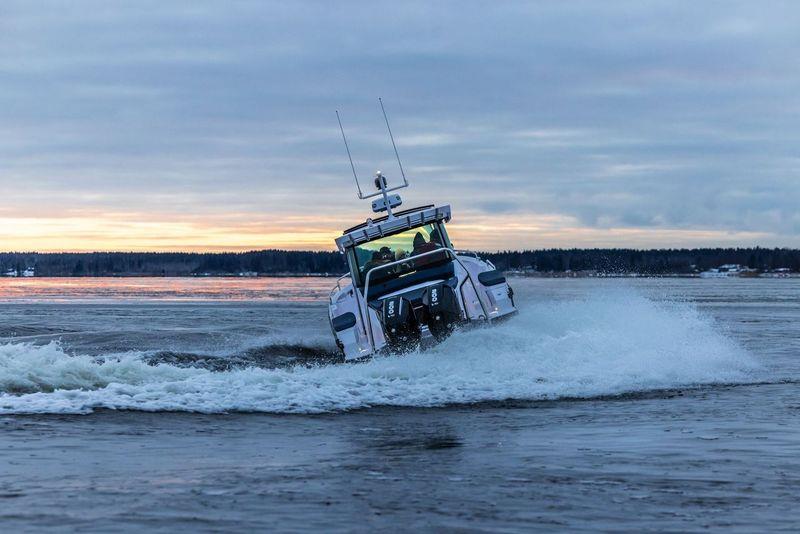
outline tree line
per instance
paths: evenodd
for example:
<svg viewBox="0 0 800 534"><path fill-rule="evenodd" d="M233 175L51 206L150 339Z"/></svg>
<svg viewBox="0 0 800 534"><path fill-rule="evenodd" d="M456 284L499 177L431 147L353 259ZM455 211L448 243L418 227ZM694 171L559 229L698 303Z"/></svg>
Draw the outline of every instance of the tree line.
<svg viewBox="0 0 800 534"><path fill-rule="evenodd" d="M337 252L262 250L260 251L209 253L133 252L53 253L0 253L0 275L12 272L22 275L26 269L33 268L36 276L68 277L73 276L167 276L236 275L242 273L265 275L296 274L342 274L347 268L343 256ZM626 249L561 249L510 251L483 253L499 270L527 270L543 272L592 271L610 274L638 273L647 275L684 274L701 271L727 263L735 263L763 271L784 268L800 273L800 249L772 248L744 248L658 249L648 250Z"/></svg>
<svg viewBox="0 0 800 534"><path fill-rule="evenodd" d="M23 272L28 268L33 268L36 276L167 276L234 275L241 273L255 273L263 275L290 274L341 274L345 269L344 258L337 252L262 250L261 251L210 253L139 252L46 253L0 253L0 275L9 271Z"/></svg>
<svg viewBox="0 0 800 534"><path fill-rule="evenodd" d="M707 270L725 264L738 264L762 271L768 271L780 268L788 268L793 271L800 271L800 249L777 248L771 249L756 247L749 248L653 249L649 250L627 249L559 249L500 252L486 255L500 270L534 270L542 272L593 271L610 274L640 273L645 275L686 274Z"/></svg>

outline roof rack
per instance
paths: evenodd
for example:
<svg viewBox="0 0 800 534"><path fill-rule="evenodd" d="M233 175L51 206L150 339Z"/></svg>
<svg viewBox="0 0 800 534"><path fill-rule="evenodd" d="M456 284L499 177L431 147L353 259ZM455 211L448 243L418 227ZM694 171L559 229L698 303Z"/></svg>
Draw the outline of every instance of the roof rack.
<svg viewBox="0 0 800 534"><path fill-rule="evenodd" d="M394 213L394 217L399 217L418 211L428 209L434 207L434 204L430 204L422 206L419 207L411 208ZM358 230L367 226L370 225L370 221L359 224L343 231L342 235L345 235L356 230ZM388 215L375 219L371 220L372 224L378 223L386 221L389 217Z"/></svg>
<svg viewBox="0 0 800 534"><path fill-rule="evenodd" d="M378 221L374 221L370 224L364 224L349 231L335 240L340 252L344 252L347 247L353 246L413 228L437 221L449 222L451 215L450 205L435 207L429 206L396 214L392 217Z"/></svg>

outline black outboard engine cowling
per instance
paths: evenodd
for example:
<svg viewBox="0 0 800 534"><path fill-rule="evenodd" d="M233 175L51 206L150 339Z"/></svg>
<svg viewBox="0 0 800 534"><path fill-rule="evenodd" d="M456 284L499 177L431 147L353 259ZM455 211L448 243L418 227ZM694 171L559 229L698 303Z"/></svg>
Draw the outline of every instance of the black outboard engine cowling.
<svg viewBox="0 0 800 534"><path fill-rule="evenodd" d="M458 300L454 290L451 286L445 283L440 283L428 287L422 301L426 307L428 316L427 321L428 326L434 337L440 340L448 336L462 319L461 312Z"/></svg>
<svg viewBox="0 0 800 534"><path fill-rule="evenodd" d="M407 348L418 341L420 332L411 302L407 299L400 295L384 299L382 305L382 318L387 342L395 348Z"/></svg>

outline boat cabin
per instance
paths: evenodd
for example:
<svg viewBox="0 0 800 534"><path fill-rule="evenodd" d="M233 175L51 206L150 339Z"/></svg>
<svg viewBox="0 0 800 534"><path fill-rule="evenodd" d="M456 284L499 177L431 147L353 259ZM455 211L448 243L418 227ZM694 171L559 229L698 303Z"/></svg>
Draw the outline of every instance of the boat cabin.
<svg viewBox="0 0 800 534"><path fill-rule="evenodd" d="M451 256L445 249L453 250L444 224L450 220L450 206L435 207L430 205L394 213L392 217L384 217L366 222L347 230L336 241L338 249L346 256L354 286L364 292L368 287L370 301L397 290L439 279L448 279L455 275ZM436 250L442 250L441 254L435 254Z"/></svg>

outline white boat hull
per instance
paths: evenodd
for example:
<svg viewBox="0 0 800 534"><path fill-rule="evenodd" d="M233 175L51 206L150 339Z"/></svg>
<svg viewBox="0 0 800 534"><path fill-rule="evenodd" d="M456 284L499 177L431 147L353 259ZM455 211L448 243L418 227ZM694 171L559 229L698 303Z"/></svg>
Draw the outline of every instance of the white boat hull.
<svg viewBox="0 0 800 534"><path fill-rule="evenodd" d="M336 341L346 360L354 360L385 352L409 350L441 340L454 326L479 322L490 322L516 312L512 290L503 276L495 270L492 264L471 253L457 253L450 251L454 255L452 276L447 279L433 279L372 298L369 294L369 287L354 287L351 279L337 285L330 295L329 316ZM451 295L448 313L437 313L439 291ZM404 314L409 319L397 322L395 314ZM392 336L395 326L403 330L403 335ZM446 325L440 325L443 316L448 316ZM403 311L404 306L412 308Z"/></svg>

